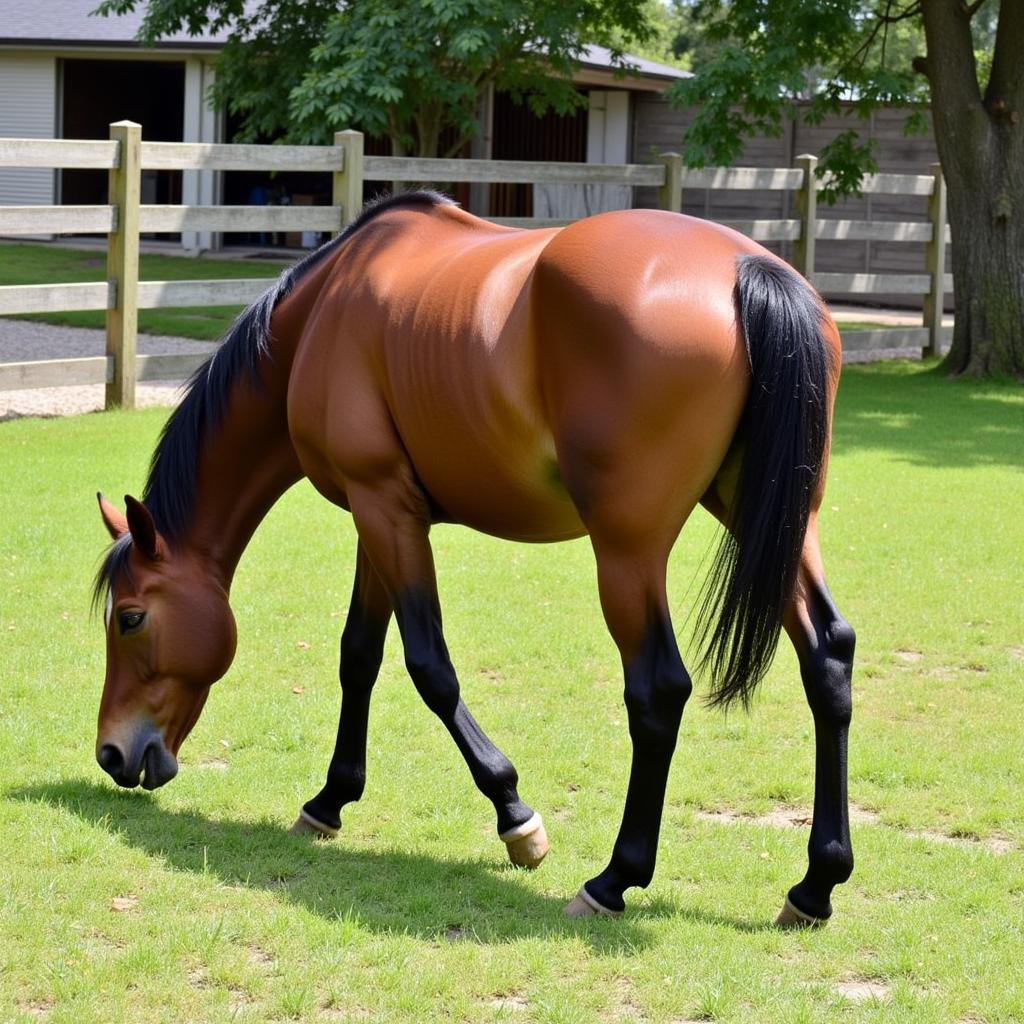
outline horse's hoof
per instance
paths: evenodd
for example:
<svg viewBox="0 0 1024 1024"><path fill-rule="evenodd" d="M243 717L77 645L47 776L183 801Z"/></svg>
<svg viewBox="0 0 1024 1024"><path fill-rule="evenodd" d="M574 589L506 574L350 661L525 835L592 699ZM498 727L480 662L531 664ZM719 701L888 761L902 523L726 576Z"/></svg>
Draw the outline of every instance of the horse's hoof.
<svg viewBox="0 0 1024 1024"><path fill-rule="evenodd" d="M612 917L618 917L622 911L613 911L600 904L586 891L585 887L581 887L577 894L564 909L564 913L568 918L579 919L602 915Z"/></svg>
<svg viewBox="0 0 1024 1024"><path fill-rule="evenodd" d="M335 838L341 829L328 826L318 821L308 814L304 809L300 809L299 816L289 830L292 835L313 835L318 838L327 839Z"/></svg>
<svg viewBox="0 0 1024 1024"><path fill-rule="evenodd" d="M797 908L787 897L781 910L775 921L776 926L786 929L797 929L823 926L827 923L827 919L817 918L807 914Z"/></svg>
<svg viewBox="0 0 1024 1024"><path fill-rule="evenodd" d="M512 864L532 870L538 866L549 851L549 843L541 816L536 812L528 821L504 833L500 834L499 838L506 843L508 855Z"/></svg>

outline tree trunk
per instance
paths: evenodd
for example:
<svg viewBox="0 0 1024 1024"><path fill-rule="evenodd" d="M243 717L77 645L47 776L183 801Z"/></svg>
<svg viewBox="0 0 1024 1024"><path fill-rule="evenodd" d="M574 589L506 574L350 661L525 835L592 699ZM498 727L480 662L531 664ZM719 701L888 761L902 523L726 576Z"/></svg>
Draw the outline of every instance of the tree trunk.
<svg viewBox="0 0 1024 1024"><path fill-rule="evenodd" d="M1005 374L1024 380L1024 122L1024 66L1019 57L1020 39L1024 33L1024 0L1003 0L990 81L983 97L979 86L970 29L970 9L960 0L929 0L922 8L928 48L925 71L930 81L935 138L947 185L956 306L953 344L943 365L950 373L976 375Z"/></svg>
<svg viewBox="0 0 1024 1024"><path fill-rule="evenodd" d="M1005 374L1024 380L1024 144L1024 125L991 126L982 149L974 154L972 174L947 173L948 203L956 309L953 343L943 366L952 373L974 375Z"/></svg>

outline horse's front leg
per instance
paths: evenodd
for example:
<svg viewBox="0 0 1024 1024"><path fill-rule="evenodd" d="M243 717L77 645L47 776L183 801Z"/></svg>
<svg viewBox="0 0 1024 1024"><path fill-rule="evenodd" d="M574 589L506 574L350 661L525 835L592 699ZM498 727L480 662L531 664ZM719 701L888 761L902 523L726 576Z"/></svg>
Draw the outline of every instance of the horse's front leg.
<svg viewBox="0 0 1024 1024"><path fill-rule="evenodd" d="M623 891L634 886L645 888L653 878L667 779L684 707L693 687L680 656L670 620L665 589L666 558L664 554L615 548L592 535L598 564L599 589L605 620L621 654L625 678L625 700L633 749L631 769L621 825L608 866L600 874L586 883L565 910L570 917L582 917L597 913L618 913L624 909Z"/></svg>
<svg viewBox="0 0 1024 1024"><path fill-rule="evenodd" d="M459 683L444 640L432 553L428 537L430 521L427 503L407 466L400 466L387 479L374 479L372 487L350 486L348 493L360 540L391 598L402 637L407 668L419 694L448 730L467 763L476 786L495 806L499 837L505 842L511 861L519 866L536 867L547 853L548 844L541 817L519 799L517 772L507 757L494 745L474 719L461 698Z"/></svg>
<svg viewBox="0 0 1024 1024"><path fill-rule="evenodd" d="M341 641L339 673L342 691L342 700L336 743L324 786L319 793L304 805L291 831L297 834L312 833L333 837L341 827L341 809L346 804L360 799L365 785L366 745L370 699L380 668L386 635L392 612L392 604L387 592L360 542L358 547L354 585Z"/></svg>
<svg viewBox="0 0 1024 1024"><path fill-rule="evenodd" d="M816 745L815 791L812 827L808 845L809 868L803 880L791 889L776 923L786 927L825 922L832 914L830 896L835 885L843 883L851 876L854 861L849 829L847 785L848 731L852 713L852 670L856 633L838 612L826 585L818 545L814 521L808 527L795 594L783 623L797 651L805 693L814 718Z"/></svg>

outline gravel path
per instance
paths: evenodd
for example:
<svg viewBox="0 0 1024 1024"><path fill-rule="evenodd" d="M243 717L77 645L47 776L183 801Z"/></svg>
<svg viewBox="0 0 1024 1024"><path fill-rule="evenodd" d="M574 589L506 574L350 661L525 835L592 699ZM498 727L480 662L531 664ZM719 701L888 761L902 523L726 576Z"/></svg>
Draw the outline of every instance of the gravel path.
<svg viewBox="0 0 1024 1024"><path fill-rule="evenodd" d="M57 326L31 321L0 318L0 362L16 362L43 359L71 358L104 355L105 335L103 330ZM49 416L77 414L103 409L104 385L90 385L0 392L0 420L28 416ZM215 346L211 343L171 337L138 335L138 351L143 354L211 353ZM182 381L152 381L137 386L138 406L174 405Z"/></svg>

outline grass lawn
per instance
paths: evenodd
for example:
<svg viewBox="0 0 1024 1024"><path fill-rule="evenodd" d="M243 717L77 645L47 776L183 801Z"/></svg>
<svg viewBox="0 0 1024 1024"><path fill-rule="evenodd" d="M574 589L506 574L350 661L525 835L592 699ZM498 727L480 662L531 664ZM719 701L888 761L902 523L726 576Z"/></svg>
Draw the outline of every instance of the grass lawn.
<svg viewBox="0 0 1024 1024"><path fill-rule="evenodd" d="M105 541L93 494L138 492L165 410L0 423L0 666L0 1021L120 1021L651 1022L1018 1022L1024 1019L1024 562L1024 389L997 383L948 382L921 365L887 364L844 371L822 537L834 595L859 634L850 771L856 874L834 894L834 921L816 932L780 933L769 924L805 865L806 827L777 824L809 813L814 733L790 651L779 655L750 716L709 712L695 698L687 709L669 788L657 876L618 920L567 921L560 910L581 882L603 867L618 825L629 761L619 664L598 612L591 554L585 541L550 548L512 545L446 526L433 532L448 638L470 708L520 769L522 796L544 814L553 850L537 873L509 870L491 816L446 733L413 693L392 631L372 714L366 796L346 811L342 836L331 844L292 837L285 830L322 781L337 721L336 651L354 563L351 521L300 484L271 513L242 562L233 593L240 652L182 752L180 777L155 794L118 791L93 762L95 719L105 663L100 624L87 615L89 583ZM683 533L669 573L681 632L713 531L701 512Z"/></svg>
<svg viewBox="0 0 1024 1024"><path fill-rule="evenodd" d="M104 280L106 276L106 250L74 250L45 245L11 244L0 244L0 285L89 282ZM140 280L176 280L234 278L273 278L286 263L260 259L221 260L143 253L140 258ZM184 337L200 340L217 340L223 335L242 307L236 306L143 309L139 313L139 332L151 334ZM104 328L105 315L101 310L30 315L21 318L68 326Z"/></svg>

